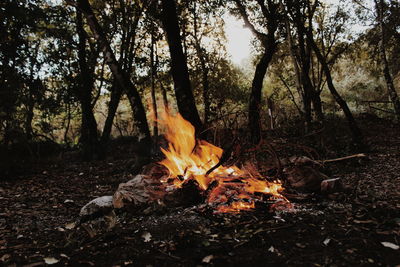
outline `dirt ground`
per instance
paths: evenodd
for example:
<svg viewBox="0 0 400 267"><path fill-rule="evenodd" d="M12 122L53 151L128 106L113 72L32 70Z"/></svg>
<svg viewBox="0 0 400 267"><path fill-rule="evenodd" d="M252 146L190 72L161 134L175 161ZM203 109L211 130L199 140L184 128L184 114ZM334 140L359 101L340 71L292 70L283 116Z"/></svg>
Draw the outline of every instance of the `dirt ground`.
<svg viewBox="0 0 400 267"><path fill-rule="evenodd" d="M33 165L27 174L12 178L0 179L0 266L39 266L49 264L79 266L204 266L208 265L247 266L400 266L400 154L400 128L384 120L365 120L362 126L370 147L367 159L330 163L325 169L331 178L339 177L351 189L330 198L316 196L306 201L294 203L294 212L271 213L261 210L239 214L217 214L195 207L179 207L147 215L136 216L126 213L118 214L118 221L112 229L108 229L100 222L91 228L87 226L70 229L82 206L95 197L113 194L119 183L129 180L129 167L132 162L129 153L105 160L86 163L75 161L65 156ZM335 151L338 156L347 155L349 151Z"/></svg>

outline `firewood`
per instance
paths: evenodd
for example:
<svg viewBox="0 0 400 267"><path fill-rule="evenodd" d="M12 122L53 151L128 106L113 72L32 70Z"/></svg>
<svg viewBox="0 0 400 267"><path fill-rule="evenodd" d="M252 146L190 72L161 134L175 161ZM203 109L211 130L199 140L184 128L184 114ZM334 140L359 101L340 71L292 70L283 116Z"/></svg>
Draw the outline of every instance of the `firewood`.
<svg viewBox="0 0 400 267"><path fill-rule="evenodd" d="M358 158L363 158L367 156L366 154L362 153L358 154L356 154L343 157L333 159L323 160L316 161L321 163L323 164L326 163L341 161L349 159Z"/></svg>
<svg viewBox="0 0 400 267"><path fill-rule="evenodd" d="M147 204L159 200L163 198L165 194L165 186L161 183L159 179L154 179L150 176L146 175L137 175L132 179L125 183L120 184L117 190L114 194L112 201L114 208L121 208L128 204L134 205L138 205Z"/></svg>

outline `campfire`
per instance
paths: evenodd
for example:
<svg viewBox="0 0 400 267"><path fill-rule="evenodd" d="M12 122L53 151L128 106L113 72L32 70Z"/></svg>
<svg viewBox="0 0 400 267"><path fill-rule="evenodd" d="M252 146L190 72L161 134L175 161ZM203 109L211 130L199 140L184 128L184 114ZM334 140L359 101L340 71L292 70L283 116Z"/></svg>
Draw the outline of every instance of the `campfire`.
<svg viewBox="0 0 400 267"><path fill-rule="evenodd" d="M215 212L221 213L226 212L234 213L255 208L257 202L273 201L288 204L288 200L279 193L283 191L282 184L278 181L270 181L257 172L254 168L250 167L223 166L220 162L224 150L203 140L197 140L195 137L195 128L178 113L174 115L167 110L162 112L158 120L161 127L165 129L165 137L168 142L167 148L161 148L162 153L165 155L165 159L158 163L168 168L169 173L160 179L162 183L168 185L169 190L179 189L191 182L196 184L200 190L206 194L206 200L208 205L215 208Z"/></svg>
<svg viewBox="0 0 400 267"><path fill-rule="evenodd" d="M367 157L364 153L328 160L316 160L303 156L294 156L281 159L280 166L286 189L285 192L281 181L272 179L259 173L253 162L245 162L240 168L236 165L226 163L227 153L218 147L204 140L198 140L195 136L195 128L178 113L173 115L168 109L159 114L157 121L164 134L167 143L160 148L165 158L159 162L144 166L142 172L126 182L119 185L113 196L103 196L92 200L81 209L79 223L86 221L101 214L113 214L114 210L125 207L134 212L143 212L164 206L178 207L195 204L206 204L197 206L210 208L214 213L236 213L257 208L266 208L270 211L283 210L290 210L294 207L286 197L292 200L305 200L316 194L331 196L337 192L345 189L338 178L331 179L318 170L321 164L351 159Z"/></svg>

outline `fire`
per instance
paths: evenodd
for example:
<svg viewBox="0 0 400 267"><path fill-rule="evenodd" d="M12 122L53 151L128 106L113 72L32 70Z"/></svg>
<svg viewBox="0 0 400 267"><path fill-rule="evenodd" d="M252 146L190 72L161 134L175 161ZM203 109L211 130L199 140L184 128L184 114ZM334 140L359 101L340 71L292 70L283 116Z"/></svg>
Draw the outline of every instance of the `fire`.
<svg viewBox="0 0 400 267"><path fill-rule="evenodd" d="M168 147L165 149L161 149L166 158L159 163L164 166L170 171L169 178L173 180L173 185L179 188L185 183L192 179L196 181L201 190L209 190L207 201L209 205L216 206L216 212L238 212L242 210L247 210L255 208L255 203L260 200L266 195L271 198L275 198L287 201L280 193L283 189L281 183L277 182L270 182L262 178L261 175L255 177L244 169L240 169L235 166L220 166L207 175L207 171L218 164L223 153L222 149L203 140L196 140L195 135L195 128L179 114L173 115L168 110L161 113L158 121L165 130L165 136L168 142Z"/></svg>

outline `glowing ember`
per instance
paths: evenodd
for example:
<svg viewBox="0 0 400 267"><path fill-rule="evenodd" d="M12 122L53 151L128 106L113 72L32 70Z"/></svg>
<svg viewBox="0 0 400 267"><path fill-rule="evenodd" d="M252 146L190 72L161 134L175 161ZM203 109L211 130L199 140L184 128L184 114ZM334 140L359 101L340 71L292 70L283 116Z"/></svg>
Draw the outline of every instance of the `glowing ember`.
<svg viewBox="0 0 400 267"><path fill-rule="evenodd" d="M216 212L238 212L241 210L247 210L255 208L255 202L262 200L263 195L272 198L287 201L280 193L283 189L280 183L263 180L261 176L255 177L245 170L242 170L235 166L226 167L220 166L213 171L207 176L206 173L219 162L223 152L221 148L215 146L203 140L195 140L195 128L179 114L173 115L166 111L160 114L158 121L162 127L166 130L165 136L168 142L168 148L161 149L166 158L159 163L163 165L170 171L169 179L173 179L173 184L178 188L191 179L195 180L201 189L210 191L207 200L208 204L216 207Z"/></svg>

